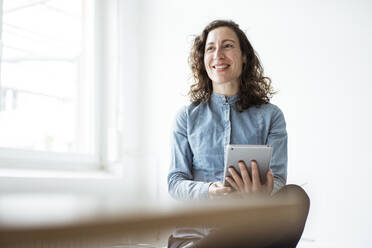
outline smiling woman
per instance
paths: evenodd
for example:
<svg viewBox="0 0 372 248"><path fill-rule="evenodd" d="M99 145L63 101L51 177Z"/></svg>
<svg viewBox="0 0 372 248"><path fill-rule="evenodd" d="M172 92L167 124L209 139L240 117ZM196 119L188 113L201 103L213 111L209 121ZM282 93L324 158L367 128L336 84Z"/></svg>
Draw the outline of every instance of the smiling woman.
<svg viewBox="0 0 372 248"><path fill-rule="evenodd" d="M220 187L219 181L223 181L224 151L227 144L240 144L269 145L273 147L273 155L268 173L269 182L273 181L273 187L270 191L276 192L285 185L287 174L287 138L286 125L283 113L279 108L269 102L273 93L270 79L263 76L263 70L255 53L245 34L236 23L230 21L218 20L210 23L204 30L201 35L196 37L190 55L190 64L196 82L191 86L189 94L192 103L180 111L176 118L174 129L174 138L171 170L168 177L169 192L176 198L190 198L195 199L212 197L229 192L232 188L226 187ZM233 178L239 183L241 179ZM254 188L260 189L260 185Z"/></svg>
<svg viewBox="0 0 372 248"><path fill-rule="evenodd" d="M201 35L196 37L192 49L189 59L195 82L191 87L189 94L192 102L198 104L209 100L212 90L213 83L213 90L217 93L226 88L226 84L220 84L232 79L236 82L228 84L234 88L230 95L240 94L236 106L240 111L254 105L260 105L268 102L275 92L272 90L270 78L264 76L264 72L259 60L251 44L244 33L235 22L217 20L210 23L203 31Z"/></svg>
<svg viewBox="0 0 372 248"><path fill-rule="evenodd" d="M273 241L273 246L264 247L295 247L301 235L307 215L309 203L305 192L297 186L291 187L285 186L287 177L287 138L286 123L282 111L276 106L269 102L274 93L271 87L271 80L263 75L263 70L258 58L246 36L236 23L230 21L218 20L210 23L203 31L201 35L195 38L189 60L195 81L191 86L189 94L191 100L191 104L181 109L176 117L172 134L172 150L171 167L168 176L168 186L169 192L175 199L224 199L235 196L245 197L259 194L265 197L272 195L281 197L296 191L304 203L301 207L300 223L295 227L296 235ZM250 161L253 173L249 173L244 162L239 162L240 174L230 167L231 176L226 178L230 185L225 187L222 183L224 176L224 153L225 147L230 144L268 145L273 148L270 168L265 175L266 183L260 182L258 165L254 160ZM209 235L212 229L208 228L189 229L181 228L176 230L170 238L169 247L185 247ZM245 247L254 240L235 241L231 240L234 245L221 247ZM263 230L269 236L274 237L273 232L280 232ZM208 247L218 247L214 244Z"/></svg>

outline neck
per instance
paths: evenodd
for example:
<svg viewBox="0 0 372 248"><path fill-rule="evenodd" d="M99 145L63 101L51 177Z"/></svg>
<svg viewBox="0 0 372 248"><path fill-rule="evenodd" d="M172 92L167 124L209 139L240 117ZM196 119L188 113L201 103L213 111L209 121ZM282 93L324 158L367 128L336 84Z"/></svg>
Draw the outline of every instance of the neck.
<svg viewBox="0 0 372 248"><path fill-rule="evenodd" d="M236 82L232 82L218 83L212 82L213 87L213 91L218 94L223 95L227 97L237 95L239 91L239 84Z"/></svg>

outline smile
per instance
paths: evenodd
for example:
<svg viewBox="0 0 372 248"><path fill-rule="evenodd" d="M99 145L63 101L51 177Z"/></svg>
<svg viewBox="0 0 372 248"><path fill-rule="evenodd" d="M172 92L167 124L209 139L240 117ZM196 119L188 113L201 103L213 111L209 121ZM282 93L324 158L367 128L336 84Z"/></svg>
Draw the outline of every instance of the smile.
<svg viewBox="0 0 372 248"><path fill-rule="evenodd" d="M227 64L222 64L224 65L215 65L213 67L212 65L213 69L219 70L223 70L228 68L229 67L231 66Z"/></svg>

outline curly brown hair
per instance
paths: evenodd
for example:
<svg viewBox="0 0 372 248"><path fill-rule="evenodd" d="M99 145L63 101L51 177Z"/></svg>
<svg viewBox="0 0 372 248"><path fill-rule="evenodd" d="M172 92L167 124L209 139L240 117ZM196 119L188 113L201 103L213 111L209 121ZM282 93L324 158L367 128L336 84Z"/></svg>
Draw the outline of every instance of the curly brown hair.
<svg viewBox="0 0 372 248"><path fill-rule="evenodd" d="M271 86L271 78L263 76L263 69L257 55L244 32L240 29L238 24L230 20L215 20L206 26L201 34L201 35L195 37L189 58L189 62L195 82L190 86L190 90L188 94L192 103L198 105L203 102L208 102L212 93L212 82L207 73L204 63L204 55L206 42L209 32L219 27L227 27L232 29L236 34L239 40L241 52L243 56L245 55L247 59L247 63L243 64L237 103L236 104L237 109L241 112L246 109L252 106L257 106L269 102L271 97L275 94Z"/></svg>

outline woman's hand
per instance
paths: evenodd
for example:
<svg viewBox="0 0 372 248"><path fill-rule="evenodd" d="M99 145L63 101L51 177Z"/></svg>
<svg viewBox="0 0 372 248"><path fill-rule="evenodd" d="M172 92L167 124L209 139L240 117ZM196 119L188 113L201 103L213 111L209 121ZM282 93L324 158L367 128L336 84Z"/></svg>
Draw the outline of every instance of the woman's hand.
<svg viewBox="0 0 372 248"><path fill-rule="evenodd" d="M223 185L223 182L218 181L220 182L215 182L210 185L208 190L210 198L213 199L221 198L227 195L234 190L230 187L226 186Z"/></svg>
<svg viewBox="0 0 372 248"><path fill-rule="evenodd" d="M230 184L238 193L246 195L247 194L270 194L273 189L273 175L271 170L268 171L266 175L266 184L261 184L257 162L253 160L251 161L252 177L250 177L246 166L242 160L238 164L241 173L241 177L232 166L229 169L229 171L232 176L226 177L226 179Z"/></svg>

